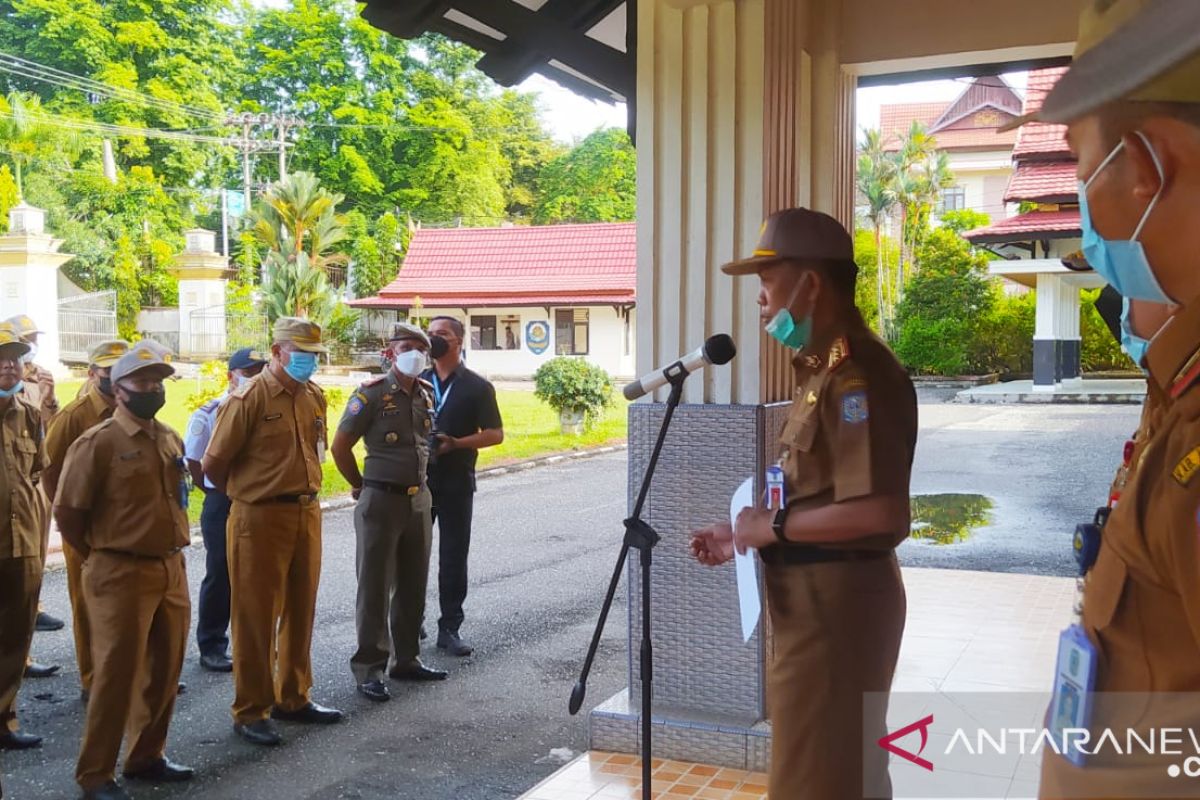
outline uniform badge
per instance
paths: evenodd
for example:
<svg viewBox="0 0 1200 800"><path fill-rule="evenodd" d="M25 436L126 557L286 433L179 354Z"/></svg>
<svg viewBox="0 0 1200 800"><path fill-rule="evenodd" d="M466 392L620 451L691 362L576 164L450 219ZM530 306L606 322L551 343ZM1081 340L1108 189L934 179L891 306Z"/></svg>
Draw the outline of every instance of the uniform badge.
<svg viewBox="0 0 1200 800"><path fill-rule="evenodd" d="M848 342L844 337L840 337L834 342L829 351L828 364L828 369L832 371L842 364L850 355L850 350Z"/></svg>
<svg viewBox="0 0 1200 800"><path fill-rule="evenodd" d="M1175 480L1181 485L1186 487L1190 482L1197 471L1200 471L1200 446L1197 446L1184 456L1172 470L1172 474Z"/></svg>
<svg viewBox="0 0 1200 800"><path fill-rule="evenodd" d="M361 398L357 394L351 398L346 408L346 412L350 415L355 416L362 412L364 404Z"/></svg>
<svg viewBox="0 0 1200 800"><path fill-rule="evenodd" d="M399 437L396 432L388 432L385 436L385 442L389 444L393 444L397 443Z"/></svg>
<svg viewBox="0 0 1200 800"><path fill-rule="evenodd" d="M856 391L845 394L842 399L842 417L844 422L851 424L858 424L868 420L868 406L866 393L862 391Z"/></svg>
<svg viewBox="0 0 1200 800"><path fill-rule="evenodd" d="M205 430L205 422L201 419L197 418L192 420L189 427L189 434L197 437L202 435Z"/></svg>
<svg viewBox="0 0 1200 800"><path fill-rule="evenodd" d="M807 404L811 406L816 405L818 398L816 392L810 390L807 394L805 399Z"/></svg>

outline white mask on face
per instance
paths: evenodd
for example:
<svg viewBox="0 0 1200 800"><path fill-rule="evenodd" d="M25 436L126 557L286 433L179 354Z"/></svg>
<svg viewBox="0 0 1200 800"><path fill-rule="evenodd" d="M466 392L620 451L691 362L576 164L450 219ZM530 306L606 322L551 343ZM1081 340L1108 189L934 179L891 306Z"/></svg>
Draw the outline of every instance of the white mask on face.
<svg viewBox="0 0 1200 800"><path fill-rule="evenodd" d="M29 343L30 351L20 358L22 364L28 364L33 362L38 352L38 345L34 341Z"/></svg>
<svg viewBox="0 0 1200 800"><path fill-rule="evenodd" d="M395 354L393 362L394 368L401 374L410 377L417 377L424 371L426 364L426 358L425 354L417 350L412 350Z"/></svg>

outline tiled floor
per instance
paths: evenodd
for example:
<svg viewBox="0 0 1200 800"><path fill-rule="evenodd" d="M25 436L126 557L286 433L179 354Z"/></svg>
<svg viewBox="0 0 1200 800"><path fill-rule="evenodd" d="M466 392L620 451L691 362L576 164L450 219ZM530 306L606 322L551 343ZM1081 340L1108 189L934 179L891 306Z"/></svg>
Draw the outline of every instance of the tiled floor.
<svg viewBox="0 0 1200 800"><path fill-rule="evenodd" d="M642 797L641 760L629 755L591 752L581 757L523 796L524 800L637 800ZM767 796L766 776L762 774L681 762L655 760L651 786L653 797L665 800L683 800L688 797L700 800L765 800Z"/></svg>
<svg viewBox="0 0 1200 800"><path fill-rule="evenodd" d="M908 600L907 623L893 692L1048 692L1051 683L1059 631L1069 623L1074 593L1073 579L997 573L924 569L904 569ZM632 756L592 752L581 757L524 796L524 800L637 800L640 796L640 761ZM760 774L669 761L657 762L652 786L655 798L701 798L705 800L761 800L766 797L766 777ZM1036 795L1037 759L1023 758L1014 763L1011 776L981 775L977 777L991 797L1027 798ZM892 776L898 797L904 794L906 766L893 761Z"/></svg>

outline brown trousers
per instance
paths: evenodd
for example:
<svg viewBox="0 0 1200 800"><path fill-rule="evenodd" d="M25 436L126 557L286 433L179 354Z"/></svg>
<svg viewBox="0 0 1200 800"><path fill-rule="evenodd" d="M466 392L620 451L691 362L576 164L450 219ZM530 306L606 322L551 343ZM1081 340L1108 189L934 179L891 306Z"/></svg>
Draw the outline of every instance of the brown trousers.
<svg viewBox="0 0 1200 800"><path fill-rule="evenodd" d="M36 621L38 597L42 581L42 559L37 557L0 559L0 726L10 733L20 729L16 717L16 699L22 680Z"/></svg>
<svg viewBox="0 0 1200 800"><path fill-rule="evenodd" d="M431 545L431 494L427 488L412 497L392 494L365 487L355 507L357 588L356 609L357 650L351 659L351 669L356 681L383 680L386 669L410 662L420 654L419 632L424 613Z"/></svg>
<svg viewBox="0 0 1200 800"><path fill-rule="evenodd" d="M887 753L873 743L886 735L886 709L873 704L870 719L864 719L864 693L888 693L897 662L906 613L906 600L897 560L891 555L881 559L766 567L765 574L774 650L768 681L768 703L773 739L769 795L772 800L848 800L892 797Z"/></svg>
<svg viewBox="0 0 1200 800"><path fill-rule="evenodd" d="M72 628L81 687L85 691L90 691L92 685L94 669L93 663L91 626L83 586L83 558L72 546L63 542L63 554L66 568L68 592L72 613Z"/></svg>
<svg viewBox="0 0 1200 800"><path fill-rule="evenodd" d="M235 723L246 724L266 718L274 705L285 711L299 710L309 702L312 674L310 651L321 562L321 514L317 501L295 504L279 503L249 504L234 500L227 527L227 548L231 589L231 626L234 669L235 697L232 710Z"/></svg>
<svg viewBox="0 0 1200 800"><path fill-rule="evenodd" d="M125 769L136 771L163 757L169 727L173 714L189 629L191 609L183 555L178 553L162 559L142 558L93 549L83 569L83 590L92 625L94 673L76 779L86 792L113 779L123 734L128 740Z"/></svg>

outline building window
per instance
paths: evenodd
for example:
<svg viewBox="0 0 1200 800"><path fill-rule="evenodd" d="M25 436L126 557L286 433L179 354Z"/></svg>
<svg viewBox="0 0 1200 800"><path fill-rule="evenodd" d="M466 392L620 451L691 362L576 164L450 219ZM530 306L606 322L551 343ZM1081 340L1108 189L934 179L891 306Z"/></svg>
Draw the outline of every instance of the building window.
<svg viewBox="0 0 1200 800"><path fill-rule="evenodd" d="M521 343L520 344L521 318L518 316L506 316L501 318L498 333L502 343L502 349L509 350L516 350L520 349Z"/></svg>
<svg viewBox="0 0 1200 800"><path fill-rule="evenodd" d="M499 349L497 342L497 318L493 315L486 316L471 316L470 324L471 347L475 350L495 350Z"/></svg>
<svg viewBox="0 0 1200 800"><path fill-rule="evenodd" d="M589 310L585 309L560 309L555 312L556 355L586 355L589 351Z"/></svg>
<svg viewBox="0 0 1200 800"><path fill-rule="evenodd" d="M944 189L941 194L941 205L940 212L946 212L966 209L966 195L965 188L960 186L955 186Z"/></svg>

